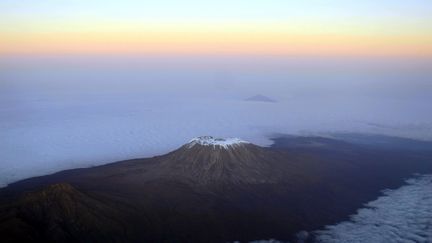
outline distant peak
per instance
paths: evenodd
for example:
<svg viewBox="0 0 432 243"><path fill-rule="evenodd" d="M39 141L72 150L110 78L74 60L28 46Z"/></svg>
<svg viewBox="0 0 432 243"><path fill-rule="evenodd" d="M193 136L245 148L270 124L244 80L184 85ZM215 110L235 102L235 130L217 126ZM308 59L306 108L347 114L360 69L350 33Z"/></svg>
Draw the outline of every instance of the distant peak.
<svg viewBox="0 0 432 243"><path fill-rule="evenodd" d="M249 142L242 140L238 138L215 138L211 136L201 136L193 139L188 143L188 147L190 148L196 145L206 146L221 147L225 148L226 149L230 147L235 147L244 144L248 144Z"/></svg>
<svg viewBox="0 0 432 243"><path fill-rule="evenodd" d="M258 95L253 96L246 99L244 100L249 101L266 102L275 102L277 101L266 96L258 94Z"/></svg>

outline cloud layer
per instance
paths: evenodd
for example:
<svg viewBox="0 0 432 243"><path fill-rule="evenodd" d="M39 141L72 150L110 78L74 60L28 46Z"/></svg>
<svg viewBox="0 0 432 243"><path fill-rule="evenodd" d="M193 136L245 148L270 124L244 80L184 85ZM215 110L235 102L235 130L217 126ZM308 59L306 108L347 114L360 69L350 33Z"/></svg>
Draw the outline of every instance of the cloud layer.
<svg viewBox="0 0 432 243"><path fill-rule="evenodd" d="M432 140L432 114L430 108L432 87L429 81L432 77L429 61L405 62L390 60L346 60L269 57L256 58L234 57L173 56L167 57L135 57L121 56L111 57L89 56L61 57L12 57L0 59L0 185L29 177L51 173L59 170L97 165L119 160L163 154L180 146L194 137L208 135L219 137L236 137L261 145L269 145L268 135L276 133L357 132L370 132ZM274 103L247 102L243 99L257 94L262 94L278 101Z"/></svg>
<svg viewBox="0 0 432 243"><path fill-rule="evenodd" d="M432 175L426 175L408 180L406 185L398 189L384 191L384 196L380 197L376 200L368 203L365 208L360 209L357 213L351 217L350 221L342 222L336 225L331 226L327 226L324 230L316 232L316 242L329 243L362 243L367 242L372 243L387 242L385 243L396 242L428 243L432 241Z"/></svg>

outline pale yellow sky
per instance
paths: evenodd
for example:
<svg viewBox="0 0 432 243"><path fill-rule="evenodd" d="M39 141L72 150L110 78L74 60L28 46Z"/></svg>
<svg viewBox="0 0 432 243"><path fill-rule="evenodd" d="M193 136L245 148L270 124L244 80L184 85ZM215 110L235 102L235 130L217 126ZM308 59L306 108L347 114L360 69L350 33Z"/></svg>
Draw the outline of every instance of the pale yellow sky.
<svg viewBox="0 0 432 243"><path fill-rule="evenodd" d="M296 1L282 1L272 0L265 4L255 1L241 1L234 6L228 2L215 3L189 0L185 2L163 0L167 5L130 0L118 2L84 1L45 1L42 6L30 1L18 2L7 0L0 4L0 54L81 53L178 53L193 54L197 53L216 54L263 54L286 55L367 55L376 56L432 56L432 17L426 13L432 9L432 4L420 0L416 0L409 3L401 1L384 1L380 4L369 1L362 2L334 0L324 2L315 0L307 4ZM195 6L201 8L195 10L190 7Z"/></svg>

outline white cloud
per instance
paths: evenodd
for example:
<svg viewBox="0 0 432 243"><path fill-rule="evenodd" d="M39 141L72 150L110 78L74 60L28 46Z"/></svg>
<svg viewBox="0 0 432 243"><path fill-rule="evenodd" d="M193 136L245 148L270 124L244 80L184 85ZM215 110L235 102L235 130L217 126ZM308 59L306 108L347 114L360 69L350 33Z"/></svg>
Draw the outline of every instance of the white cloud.
<svg viewBox="0 0 432 243"><path fill-rule="evenodd" d="M375 200L368 203L347 221L339 223L335 225L327 226L322 230L309 233L302 231L298 233L296 243L310 242L321 243L432 243L432 175L423 175L407 180L407 184L397 189L383 191L384 195ZM279 242L281 241L271 240L251 241L253 242L268 243Z"/></svg>
<svg viewBox="0 0 432 243"><path fill-rule="evenodd" d="M428 82L431 72L414 69L407 72L400 64L387 71L388 67L378 74L359 67L356 62L346 65L336 61L300 59L296 58L289 60L273 58L256 59L208 58L129 58L107 59L78 57L74 58L30 58L0 59L0 186L17 180L71 168L92 166L125 159L151 156L168 152L197 136L236 137L262 145L271 143L266 136L273 133L326 132L348 131L353 132L371 132L420 138L432 139L432 117ZM275 103L244 102L241 100L256 94L262 94L280 101ZM399 93L406 94L409 87L422 87L411 90L415 98L403 99L389 99ZM413 78L412 73L424 73ZM410 83L401 82L409 77ZM393 71L403 69L395 75ZM418 93L424 94L426 101Z"/></svg>
<svg viewBox="0 0 432 243"><path fill-rule="evenodd" d="M383 195L376 200L368 203L365 208L360 209L357 213L351 217L350 221L342 222L336 225L331 226L327 226L324 230L315 232L317 240L317 242L330 243L390 243L394 242L415 243L428 243L432 242L432 175L428 175L408 180L406 185L394 190L385 190Z"/></svg>

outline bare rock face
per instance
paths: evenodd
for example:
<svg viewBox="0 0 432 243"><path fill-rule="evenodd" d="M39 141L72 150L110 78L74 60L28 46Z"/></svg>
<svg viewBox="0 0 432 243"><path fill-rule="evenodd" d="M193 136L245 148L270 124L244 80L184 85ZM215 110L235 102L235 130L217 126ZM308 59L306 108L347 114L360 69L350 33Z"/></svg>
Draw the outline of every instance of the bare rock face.
<svg viewBox="0 0 432 243"><path fill-rule="evenodd" d="M268 150L237 138L231 138L223 139L206 136L193 139L174 152L160 158L160 167L171 177L183 177L200 184L229 184L227 183L243 184L271 183L277 181L281 175L279 168L277 159L281 158L279 154L273 151Z"/></svg>

